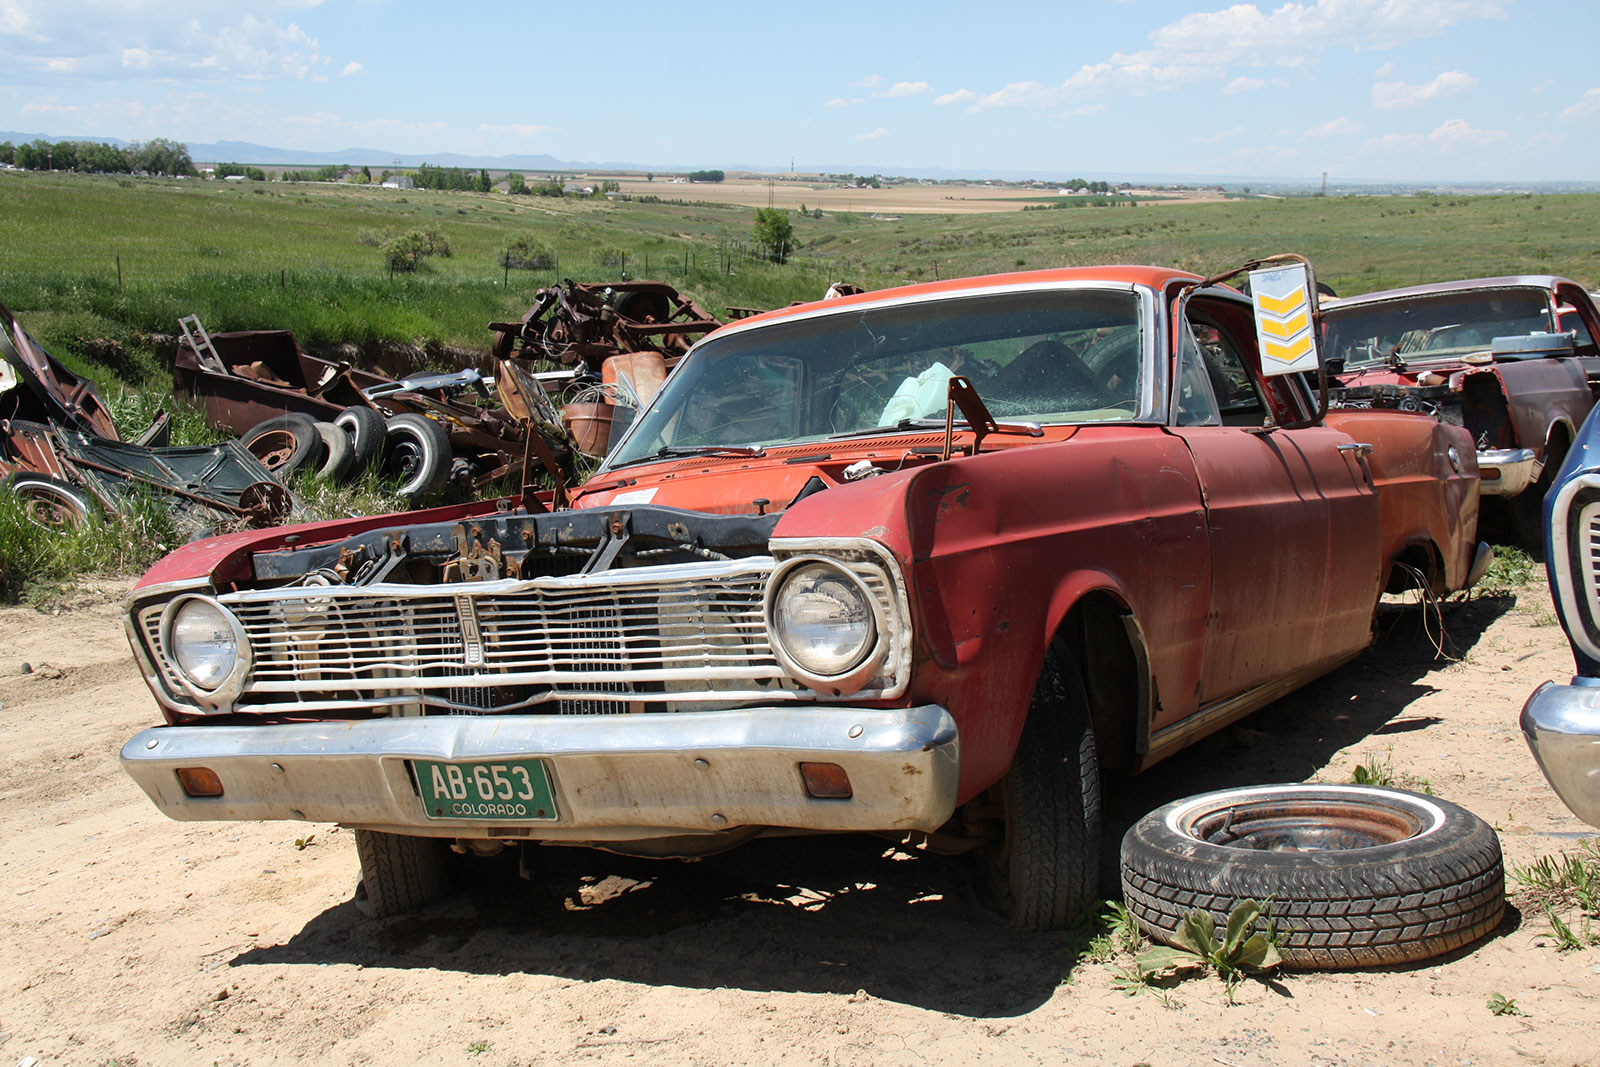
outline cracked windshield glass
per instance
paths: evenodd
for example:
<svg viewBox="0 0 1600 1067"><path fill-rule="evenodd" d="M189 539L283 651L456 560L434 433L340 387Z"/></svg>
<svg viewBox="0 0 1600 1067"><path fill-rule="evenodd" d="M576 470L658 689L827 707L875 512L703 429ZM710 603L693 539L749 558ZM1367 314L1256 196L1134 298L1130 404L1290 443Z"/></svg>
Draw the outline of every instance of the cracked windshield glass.
<svg viewBox="0 0 1600 1067"><path fill-rule="evenodd" d="M923 420L944 420L949 378L965 374L997 419L1071 423L1131 420L1138 412L1145 373L1138 297L1128 290L1063 289L971 296L824 314L709 339L674 375L607 466L683 452L762 448L920 426Z"/></svg>

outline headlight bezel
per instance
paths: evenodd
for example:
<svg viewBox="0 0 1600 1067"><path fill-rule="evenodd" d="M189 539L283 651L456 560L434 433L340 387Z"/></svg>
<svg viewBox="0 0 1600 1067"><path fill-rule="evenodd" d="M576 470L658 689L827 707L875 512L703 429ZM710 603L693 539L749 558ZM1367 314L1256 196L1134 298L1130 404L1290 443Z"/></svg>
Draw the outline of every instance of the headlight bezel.
<svg viewBox="0 0 1600 1067"><path fill-rule="evenodd" d="M174 598L164 606L160 622L161 654L173 668L173 673L190 695L208 709L219 711L231 706L241 692L252 663L249 641L242 624L234 613L214 597L201 594L185 594ZM196 679L183 665L174 642L173 630L179 615L186 607L201 604L217 613L231 632L235 650L234 662L215 686L208 686Z"/></svg>
<svg viewBox="0 0 1600 1067"><path fill-rule="evenodd" d="M861 690L883 668L889 649L889 631L882 604L867 583L845 562L822 554L805 553L786 558L775 567L768 581L763 603L763 615L771 647L780 664L791 677L819 693L834 696L846 695ZM847 667L832 673L815 670L800 661L785 644L777 619L781 598L790 581L802 569L819 566L824 568L851 588L868 613L871 632L854 661Z"/></svg>

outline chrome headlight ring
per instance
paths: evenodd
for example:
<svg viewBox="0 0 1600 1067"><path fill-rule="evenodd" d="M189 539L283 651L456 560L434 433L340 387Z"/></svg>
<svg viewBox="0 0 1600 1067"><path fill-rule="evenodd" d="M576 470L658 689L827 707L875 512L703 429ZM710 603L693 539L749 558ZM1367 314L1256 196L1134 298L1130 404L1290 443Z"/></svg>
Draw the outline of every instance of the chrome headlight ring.
<svg viewBox="0 0 1600 1067"><path fill-rule="evenodd" d="M785 670L798 681L819 692L838 696L858 691L882 669L890 644L882 606L863 580L842 562L822 555L800 555L781 561L772 573L765 592L763 614L773 652ZM801 592L790 585L797 580L833 584L832 595L853 599L862 615L862 634L853 647L839 655L839 664L831 669L818 662L818 657L790 647L795 634L786 635L785 618L793 607L793 598Z"/></svg>
<svg viewBox="0 0 1600 1067"><path fill-rule="evenodd" d="M249 641L242 625L236 616L213 597L195 594L177 596L164 607L160 623L160 654L172 665L177 676L191 695L210 711L227 711L241 693L252 664ZM206 627L206 614L211 614L209 640L216 648L209 654L216 658L216 666L208 671L195 662L196 656L180 654L178 642L184 639L184 630L180 628L180 622ZM179 618L187 612L194 621Z"/></svg>

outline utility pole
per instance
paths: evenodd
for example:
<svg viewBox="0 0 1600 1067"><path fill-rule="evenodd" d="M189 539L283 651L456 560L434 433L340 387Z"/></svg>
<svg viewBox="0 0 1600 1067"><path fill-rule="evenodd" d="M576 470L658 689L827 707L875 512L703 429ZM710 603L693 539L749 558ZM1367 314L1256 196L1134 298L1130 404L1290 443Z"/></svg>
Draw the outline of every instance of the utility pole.
<svg viewBox="0 0 1600 1067"><path fill-rule="evenodd" d="M1323 171L1321 177L1322 177L1321 192L1323 197L1326 197L1327 191L1327 178L1328 176L1326 171Z"/></svg>

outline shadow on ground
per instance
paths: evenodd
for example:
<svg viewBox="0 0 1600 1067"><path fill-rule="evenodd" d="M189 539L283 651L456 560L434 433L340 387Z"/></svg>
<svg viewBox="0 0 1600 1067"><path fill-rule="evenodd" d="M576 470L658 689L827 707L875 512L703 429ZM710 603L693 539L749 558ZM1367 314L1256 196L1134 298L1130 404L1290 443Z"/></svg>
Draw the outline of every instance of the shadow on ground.
<svg viewBox="0 0 1600 1067"><path fill-rule="evenodd" d="M1040 1006L1072 971L1074 934L1016 934L984 908L972 890L972 862L899 850L892 841L853 836L766 839L695 863L630 859L582 849L538 848L533 880L518 880L516 851L462 864L460 893L413 916L371 923L348 902L316 916L285 945L254 948L233 959L234 966L341 962L381 967L436 968L475 974L542 973L583 981L611 979L655 985L849 994L863 988L876 997L970 1017L1016 1016ZM1351 664L1137 777L1108 782L1106 840L1107 894L1115 896L1116 846L1128 826L1161 803L1207 789L1306 779L1342 749L1368 737L1429 727L1431 720L1407 717L1406 706L1428 690L1422 679L1436 666L1437 623L1424 629L1420 610L1413 608L1381 618L1382 642ZM1458 657L1515 601L1508 597L1476 600L1446 608L1444 622Z"/></svg>

